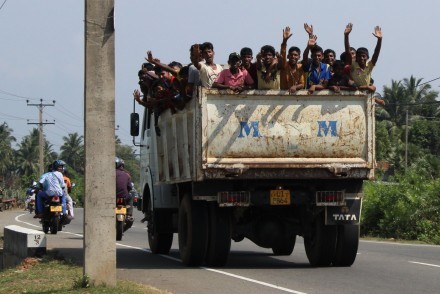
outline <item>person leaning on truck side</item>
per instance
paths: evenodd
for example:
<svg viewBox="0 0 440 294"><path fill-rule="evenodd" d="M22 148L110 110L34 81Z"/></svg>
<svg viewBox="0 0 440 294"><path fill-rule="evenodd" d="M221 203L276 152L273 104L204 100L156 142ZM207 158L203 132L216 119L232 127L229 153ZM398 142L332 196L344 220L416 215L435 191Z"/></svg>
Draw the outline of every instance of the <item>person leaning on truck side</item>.
<svg viewBox="0 0 440 294"><path fill-rule="evenodd" d="M374 89L370 86L371 80L371 74L374 67L378 59L381 47L382 39L382 32L380 26L375 26L373 34L377 39L377 43L371 60L369 60L369 53L367 48L361 47L356 50L356 55L355 60L352 59L352 55L350 53L349 34L351 33L353 25L350 22L346 27L344 31L344 43L347 61L350 66L350 74L355 83L358 87L359 90L366 90L371 91Z"/></svg>
<svg viewBox="0 0 440 294"><path fill-rule="evenodd" d="M214 56L215 54L213 44L209 42L205 42L199 46L199 44L195 44L192 46L193 52L191 55L193 59L192 60L193 65L199 70L201 86L207 88L211 88L213 83L217 77L219 73L223 70L222 65L214 63ZM200 52L201 53L205 63L200 62Z"/></svg>
<svg viewBox="0 0 440 294"><path fill-rule="evenodd" d="M280 54L282 58L281 62L280 77L280 88L283 90L288 90L293 95L296 91L304 88L304 73L302 69L302 65L298 61L300 57L301 51L298 47L293 46L289 48L288 55L286 53L287 45L287 41L292 35L290 28L287 26L283 31L283 40L281 46Z"/></svg>
<svg viewBox="0 0 440 294"><path fill-rule="evenodd" d="M247 47L243 47L240 51L241 61L240 69L246 69L252 78L254 82L254 87L258 89L258 80L256 63L252 62L253 58L253 52L251 48Z"/></svg>
<svg viewBox="0 0 440 294"><path fill-rule="evenodd" d="M257 56L257 71L258 85L258 89L263 90L272 90L270 89L279 90L280 88L280 68L283 61L281 56L276 56L276 53L274 47L269 45L266 45L261 48L260 52Z"/></svg>
<svg viewBox="0 0 440 294"><path fill-rule="evenodd" d="M317 90L325 89L330 78L330 67L328 64L321 62L323 58L323 49L316 44L317 36L315 35L309 36L309 37L306 49L304 50L302 63L302 67L306 75L306 89L308 89L310 94ZM311 60L308 56L311 50Z"/></svg>
<svg viewBox="0 0 440 294"><path fill-rule="evenodd" d="M254 82L252 78L246 69L240 69L241 59L240 55L234 52L230 54L228 60L229 68L222 71L217 77L215 81L212 86L213 88L224 89L230 89L236 93L240 93L244 90L252 89L254 86Z"/></svg>

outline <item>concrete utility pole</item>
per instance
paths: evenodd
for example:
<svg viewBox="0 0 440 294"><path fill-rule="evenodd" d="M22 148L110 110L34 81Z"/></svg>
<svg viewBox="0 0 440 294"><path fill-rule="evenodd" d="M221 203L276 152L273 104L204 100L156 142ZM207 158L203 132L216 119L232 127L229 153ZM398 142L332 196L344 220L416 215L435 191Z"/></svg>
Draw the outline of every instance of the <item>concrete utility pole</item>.
<svg viewBox="0 0 440 294"><path fill-rule="evenodd" d="M115 207L116 198L115 167L115 67L114 0L85 0L85 98L84 102L85 124L85 194L84 227L84 275L90 277L92 282L109 286L116 286L116 252Z"/></svg>
<svg viewBox="0 0 440 294"><path fill-rule="evenodd" d="M38 124L39 126L39 173L41 176L44 172L44 142L43 125L48 124L54 124L54 122L47 122L43 123L43 110L45 106L53 106L55 105L55 101L54 99L52 104L45 104L43 103L43 99L40 99L40 103L38 104L30 104L28 99L27 101L26 99L27 105L28 106L37 106L39 110L39 122L37 123L32 123L28 122L28 124Z"/></svg>

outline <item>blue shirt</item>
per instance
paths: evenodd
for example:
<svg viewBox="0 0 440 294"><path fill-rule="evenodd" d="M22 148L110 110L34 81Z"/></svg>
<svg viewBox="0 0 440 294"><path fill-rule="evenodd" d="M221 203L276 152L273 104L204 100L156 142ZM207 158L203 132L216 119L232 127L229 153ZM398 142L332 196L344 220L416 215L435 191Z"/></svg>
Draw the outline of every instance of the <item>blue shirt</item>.
<svg viewBox="0 0 440 294"><path fill-rule="evenodd" d="M309 60L308 64L303 65L303 69L306 74L306 89L310 88L310 86L315 85L321 85L325 82L323 81L328 81L331 77L330 71L330 67L328 64L320 62L319 66L314 65L312 60Z"/></svg>

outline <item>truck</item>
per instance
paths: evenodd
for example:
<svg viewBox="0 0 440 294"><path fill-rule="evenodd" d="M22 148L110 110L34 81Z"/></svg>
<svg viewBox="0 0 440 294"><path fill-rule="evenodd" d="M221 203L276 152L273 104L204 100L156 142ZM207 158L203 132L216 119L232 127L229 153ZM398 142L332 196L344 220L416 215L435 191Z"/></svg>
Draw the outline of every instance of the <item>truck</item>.
<svg viewBox="0 0 440 294"><path fill-rule="evenodd" d="M239 93L199 87L183 110L173 113L168 110L160 114L158 124L161 133L156 134L153 111L145 107L142 121L138 113L131 113L131 136L140 135L140 186L142 198L142 208L147 224L149 247L154 254L169 254L174 234L178 234L179 251L183 264L190 266L224 266L227 261L232 241L239 242L247 238L258 246L271 249L274 255L291 255L294 249L297 236L303 237L306 255L311 266L351 266L356 258L359 241L363 181L374 178L375 150L375 131L374 100L371 93L360 91L342 91L338 94L325 89L309 94L306 89L298 91L293 95L283 90L250 90Z"/></svg>

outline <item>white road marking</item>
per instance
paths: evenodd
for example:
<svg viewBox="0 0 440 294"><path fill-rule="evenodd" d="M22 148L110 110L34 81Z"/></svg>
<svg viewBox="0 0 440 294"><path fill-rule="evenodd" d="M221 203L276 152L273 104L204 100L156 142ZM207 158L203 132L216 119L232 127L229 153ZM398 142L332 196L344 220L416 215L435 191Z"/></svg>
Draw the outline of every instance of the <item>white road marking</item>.
<svg viewBox="0 0 440 294"><path fill-rule="evenodd" d="M202 269L220 274L246 281L264 286L282 291L289 293L302 294L307 294L304 292L297 291L282 287L272 284L257 280L238 275L210 268L204 267L199 267ZM151 250L145 248L137 247L119 243L116 243L117 246L124 247L134 249L146 252L151 253ZM23 215L18 215L15 219L17 222L24 223L28 225L36 227L41 227L27 222L21 221L18 218ZM181 263L181 260L170 256L161 254L162 257ZM69 234L81 237L83 237L83 235L66 231L62 231L59 233Z"/></svg>
<svg viewBox="0 0 440 294"><path fill-rule="evenodd" d="M440 265L431 264L427 263L418 262L414 261L407 261L410 263L424 265L434 267L439 267L440 269Z"/></svg>

